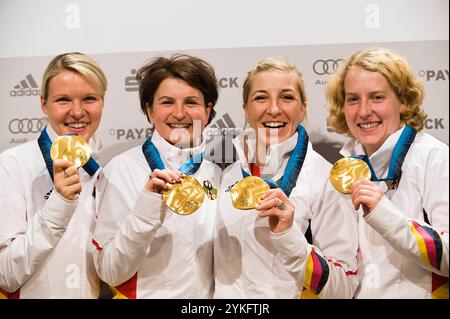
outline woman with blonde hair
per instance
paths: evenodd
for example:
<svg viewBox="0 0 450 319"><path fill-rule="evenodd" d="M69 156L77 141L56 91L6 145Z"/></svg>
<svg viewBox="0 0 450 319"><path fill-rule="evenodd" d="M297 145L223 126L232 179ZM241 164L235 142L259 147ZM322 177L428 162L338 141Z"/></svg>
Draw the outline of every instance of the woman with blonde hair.
<svg viewBox="0 0 450 319"><path fill-rule="evenodd" d="M248 73L243 86L243 105L248 127L233 142L239 158L235 163L225 169L222 176L214 245L215 277L215 298L320 298L351 298L357 286L356 269L357 237L356 222L349 205L333 191L327 175L332 166L313 149L306 131L301 124L306 115L306 97L302 75L294 67L279 59L266 59L257 63ZM308 243L305 234L310 222L312 243Z"/></svg>
<svg viewBox="0 0 450 319"><path fill-rule="evenodd" d="M61 159L52 160L51 153L52 142L62 135L78 135L88 142L95 151L93 136L99 125L103 109L107 81L103 72L95 61L81 53L74 52L57 55L49 64L44 74L41 89L41 107L48 119L48 125L42 131L39 138L7 150L0 154L0 207L0 297L13 298L99 298L99 280L94 268L91 252L91 241L95 218L93 190L101 167L92 158L81 168L77 169L76 163Z"/></svg>
<svg viewBox="0 0 450 319"><path fill-rule="evenodd" d="M360 284L356 298L448 298L448 232L449 210L448 181L449 159L448 146L422 131L426 117L421 107L424 97L423 85L415 78L405 59L386 49L376 48L357 52L342 64L329 81L326 93L330 111L328 123L336 132L351 137L340 152L347 157L358 157L366 162L370 170L370 180L362 180L354 183L351 192L351 200L359 220L359 257Z"/></svg>

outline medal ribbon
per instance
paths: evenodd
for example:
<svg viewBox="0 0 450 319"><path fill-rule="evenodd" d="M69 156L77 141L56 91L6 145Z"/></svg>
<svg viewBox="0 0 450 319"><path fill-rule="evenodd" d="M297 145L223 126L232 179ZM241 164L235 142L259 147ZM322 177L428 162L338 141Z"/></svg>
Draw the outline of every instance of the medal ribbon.
<svg viewBox="0 0 450 319"><path fill-rule="evenodd" d="M165 167L162 161L159 153L157 149L151 140L151 135L145 142L142 147L142 150L149 166L153 172L156 168L162 170L166 168ZM204 155L203 151L202 153L190 157L190 160L179 167L178 170L183 173L187 175L193 175L200 168Z"/></svg>
<svg viewBox="0 0 450 319"><path fill-rule="evenodd" d="M376 175L373 168L367 155L352 155L349 157L361 159L367 163L370 169L371 173L371 181L399 181L401 176L401 168L403 164L404 160L409 149L415 138L417 132L414 129L407 125L405 127L394 148L389 166L388 177L379 179Z"/></svg>
<svg viewBox="0 0 450 319"><path fill-rule="evenodd" d="M306 156L309 138L306 131L302 125L298 125L297 129L298 135L297 142L295 147L288 161L284 174L282 178L279 187L274 180L267 178L262 178L269 186L271 188L281 188L288 198L295 185L298 177L302 168L304 160ZM247 177L251 175L241 168L243 177Z"/></svg>
<svg viewBox="0 0 450 319"><path fill-rule="evenodd" d="M54 178L53 173L53 161L51 158L50 153L52 142L45 128L41 132L41 133L38 139L38 144L46 164L47 169L52 180L52 182ZM91 156L86 164L82 166L85 171L92 177L101 166L94 160L92 156Z"/></svg>

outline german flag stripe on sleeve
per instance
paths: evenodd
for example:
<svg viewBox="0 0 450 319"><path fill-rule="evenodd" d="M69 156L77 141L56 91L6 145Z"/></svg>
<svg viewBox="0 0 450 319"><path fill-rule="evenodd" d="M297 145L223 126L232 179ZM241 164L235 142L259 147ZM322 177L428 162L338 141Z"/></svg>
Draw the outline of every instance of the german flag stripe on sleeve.
<svg viewBox="0 0 450 319"><path fill-rule="evenodd" d="M308 290L317 295L321 292L327 281L329 276L329 268L324 258L323 258L314 251L314 249L311 249L310 253L307 260L305 276L304 285Z"/></svg>
<svg viewBox="0 0 450 319"><path fill-rule="evenodd" d="M442 253L443 248L441 239L437 232L431 228L423 225L418 224L416 221L411 221L410 225L410 229L414 235L417 241L420 253L423 260L428 264L436 269L440 270L441 261L443 252Z"/></svg>

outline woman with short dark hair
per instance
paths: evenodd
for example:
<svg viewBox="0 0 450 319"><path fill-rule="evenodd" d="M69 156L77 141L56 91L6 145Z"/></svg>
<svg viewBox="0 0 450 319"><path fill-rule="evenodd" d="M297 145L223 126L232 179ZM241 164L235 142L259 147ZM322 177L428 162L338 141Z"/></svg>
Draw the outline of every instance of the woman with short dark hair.
<svg viewBox="0 0 450 319"><path fill-rule="evenodd" d="M218 85L213 68L206 62L198 58L186 55L174 55L168 58L157 57L140 69L137 74L141 107L154 129L153 135L142 145L117 156L107 165L98 187L99 217L95 231L95 248L94 260L99 277L112 287L116 298L211 298L214 289L213 266L213 236L216 206L215 195L220 182L220 168L204 158L205 140L202 136L203 130L215 113L213 109L218 97Z"/></svg>

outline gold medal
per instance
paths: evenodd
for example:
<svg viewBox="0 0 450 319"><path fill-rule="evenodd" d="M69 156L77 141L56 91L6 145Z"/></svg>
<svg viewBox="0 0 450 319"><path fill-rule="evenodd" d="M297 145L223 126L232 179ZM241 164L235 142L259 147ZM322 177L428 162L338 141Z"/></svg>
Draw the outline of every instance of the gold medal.
<svg viewBox="0 0 450 319"><path fill-rule="evenodd" d="M78 168L86 164L91 156L91 149L89 145L83 137L75 135L64 135L56 138L53 142L51 147L50 154L52 160L61 159L71 162L74 166Z"/></svg>
<svg viewBox="0 0 450 319"><path fill-rule="evenodd" d="M203 183L203 188L206 194L210 200L214 200L217 199L217 189L213 187L212 183L208 180L205 180Z"/></svg>
<svg viewBox="0 0 450 319"><path fill-rule="evenodd" d="M371 174L369 167L366 162L360 159L354 158L341 158L334 164L330 172L329 179L334 188L341 193L346 194L350 194L351 192L352 185L356 182L363 179L370 180Z"/></svg>
<svg viewBox="0 0 450 319"><path fill-rule="evenodd" d="M248 176L238 182L231 187L230 192L233 206L238 209L245 210L254 209L256 205L261 197L266 191L270 189L269 185L261 178L254 176Z"/></svg>
<svg viewBox="0 0 450 319"><path fill-rule="evenodd" d="M163 192L163 199L167 206L173 211L178 214L183 215L189 215L193 213L201 206L203 202L205 197L205 193L200 183L196 179L191 176L184 176L182 182L180 183L171 184L170 189Z"/></svg>

